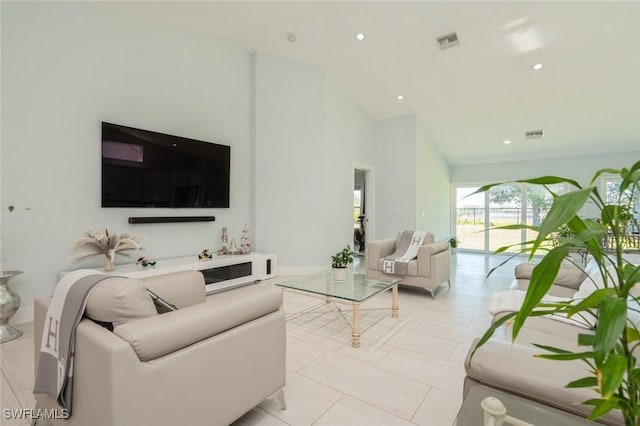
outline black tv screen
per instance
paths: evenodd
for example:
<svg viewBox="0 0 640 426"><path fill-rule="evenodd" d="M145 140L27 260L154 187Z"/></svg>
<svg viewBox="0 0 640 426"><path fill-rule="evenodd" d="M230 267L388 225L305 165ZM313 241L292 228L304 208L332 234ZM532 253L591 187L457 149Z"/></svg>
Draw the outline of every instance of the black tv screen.
<svg viewBox="0 0 640 426"><path fill-rule="evenodd" d="M102 207L197 208L229 208L230 166L230 146L175 136L103 122L102 127Z"/></svg>

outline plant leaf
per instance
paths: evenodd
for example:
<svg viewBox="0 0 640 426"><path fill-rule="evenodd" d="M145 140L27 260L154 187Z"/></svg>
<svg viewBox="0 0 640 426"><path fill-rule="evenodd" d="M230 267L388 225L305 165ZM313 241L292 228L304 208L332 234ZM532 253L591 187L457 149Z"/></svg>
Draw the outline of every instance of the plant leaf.
<svg viewBox="0 0 640 426"><path fill-rule="evenodd" d="M595 376L590 376L575 380L569 383L564 387L568 388L571 388L596 387L598 386L597 379Z"/></svg>
<svg viewBox="0 0 640 426"><path fill-rule="evenodd" d="M581 186L575 181L567 178L555 176L545 176L541 177L534 178L528 179L518 180L515 182L528 183L542 185L550 185L560 183L568 183L577 188L581 188Z"/></svg>
<svg viewBox="0 0 640 426"><path fill-rule="evenodd" d="M596 172L593 177L589 184L589 186L593 186L595 182L601 175L605 173L610 174L616 174L616 175L620 174L620 169L606 168L605 169L601 169Z"/></svg>
<svg viewBox="0 0 640 426"><path fill-rule="evenodd" d="M626 327L626 319L627 307L626 300L614 297L603 298L600 304L599 320L595 335L593 349L594 347L595 359L597 364L601 364L604 360L607 354L615 345Z"/></svg>
<svg viewBox="0 0 640 426"><path fill-rule="evenodd" d="M542 299L553 283L557 275L563 259L566 257L569 251L569 247L565 246L561 246L553 249L549 252L533 270L529 287L526 293L522 306L515 319L513 329L513 339L515 340L519 331L527 318L535 307Z"/></svg>
<svg viewBox="0 0 640 426"><path fill-rule="evenodd" d="M491 338L497 328L517 315L517 312L512 312L508 314L501 317L490 325L490 326L481 338L477 341L475 346L472 351L469 359L471 359L477 350L479 348Z"/></svg>
<svg viewBox="0 0 640 426"><path fill-rule="evenodd" d="M594 341L595 336L592 334L579 333L581 334L578 334L578 345L581 346L592 346Z"/></svg>
<svg viewBox="0 0 640 426"><path fill-rule="evenodd" d="M537 354L533 357L544 359L563 361L575 360L580 359L584 360L585 359L589 359L593 358L593 352L589 351L588 352L570 353L548 354Z"/></svg>
<svg viewBox="0 0 640 426"><path fill-rule="evenodd" d="M623 290L628 292L632 289L634 285L640 282L640 265L625 264L623 268L623 274L624 286Z"/></svg>
<svg viewBox="0 0 640 426"><path fill-rule="evenodd" d="M601 379L600 392L604 399L609 399L617 391L623 380L626 367L626 357L622 355L611 354L599 370Z"/></svg>
<svg viewBox="0 0 640 426"><path fill-rule="evenodd" d="M595 420L603 416L614 408L618 405L618 399L614 397L609 399L591 400L589 401L599 401L594 404L589 405L596 405L592 411L588 417L588 420Z"/></svg>
<svg viewBox="0 0 640 426"><path fill-rule="evenodd" d="M637 328L633 327L627 327L626 330L626 338L628 343L631 343L635 341L640 341L640 333Z"/></svg>
<svg viewBox="0 0 640 426"><path fill-rule="evenodd" d="M621 193L631 186L636 185L640 182L640 161L637 161L631 168L626 176L623 176L623 180L620 186L620 191Z"/></svg>
<svg viewBox="0 0 640 426"><path fill-rule="evenodd" d="M595 290L588 296L575 305L571 306L568 311L568 315L570 316L578 312L584 311L590 308L596 308L605 297L614 296L617 294L614 288L609 287Z"/></svg>
<svg viewBox="0 0 640 426"><path fill-rule="evenodd" d="M533 345L539 348L553 353L560 354L564 354L573 353L570 351L550 346L539 344L533 343Z"/></svg>
<svg viewBox="0 0 640 426"><path fill-rule="evenodd" d="M532 248L532 254L537 248L547 237L550 233L555 232L558 228L571 220L578 212L586 202L593 191L593 188L586 188L563 194L555 198L551 207L547 215L539 227L539 233Z"/></svg>

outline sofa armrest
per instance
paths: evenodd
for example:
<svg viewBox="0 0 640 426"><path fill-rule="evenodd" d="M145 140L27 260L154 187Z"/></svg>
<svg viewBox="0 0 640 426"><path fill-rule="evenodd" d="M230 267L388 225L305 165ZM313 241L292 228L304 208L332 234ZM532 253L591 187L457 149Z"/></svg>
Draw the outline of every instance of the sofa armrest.
<svg viewBox="0 0 640 426"><path fill-rule="evenodd" d="M365 260L367 269L377 271L378 269L378 260L394 253L396 246L396 239L393 238L386 239L367 242L365 254L366 259Z"/></svg>
<svg viewBox="0 0 640 426"><path fill-rule="evenodd" d="M428 243L421 246L418 250L417 259L418 275L424 277L431 277L432 261L433 256L441 253L445 256L449 256L449 244L446 242L436 242L432 243Z"/></svg>
<svg viewBox="0 0 640 426"><path fill-rule="evenodd" d="M563 264L560 269L556 278L553 284L577 290L586 277L586 275L582 269L572 264ZM532 263L520 263L515 268L515 278L518 280L530 280L534 269L536 265Z"/></svg>
<svg viewBox="0 0 640 426"><path fill-rule="evenodd" d="M138 357L142 361L149 361L168 354L278 310L282 303L282 291L273 285L264 283L249 286L212 295L208 297L206 302L153 317L146 318L117 326L113 333L131 344Z"/></svg>

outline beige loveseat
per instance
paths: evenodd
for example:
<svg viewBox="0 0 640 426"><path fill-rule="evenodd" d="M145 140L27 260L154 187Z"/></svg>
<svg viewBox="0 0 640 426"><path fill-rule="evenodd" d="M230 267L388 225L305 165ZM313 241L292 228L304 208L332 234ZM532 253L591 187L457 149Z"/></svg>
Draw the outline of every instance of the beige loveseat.
<svg viewBox="0 0 640 426"><path fill-rule="evenodd" d="M366 275L373 278L394 279L401 279L400 284L410 286L422 288L428 291L434 298L436 289L442 284L447 283L450 287L450 254L448 242L435 242L433 233L427 233L422 246L418 250L417 258L409 262L407 276L390 275L383 272L384 258L394 253L402 233L398 233L398 237L368 242L365 253Z"/></svg>
<svg viewBox="0 0 640 426"><path fill-rule="evenodd" d="M465 363L466 375L463 394L465 398L474 386L483 386L517 396L526 401L532 401L586 418L593 407L581 403L598 395L589 388L566 389L565 385L570 382L589 375L586 364L579 360L562 362L542 359L533 356L545 352L531 344L535 343L552 346L578 352L586 350L577 346L578 334L593 334L592 330L546 317L530 317L526 321L515 342L511 342L512 326L506 325L496 331L492 338L471 357L471 351L475 345L474 341ZM562 267L548 295L571 299L579 291L583 290L585 286L593 283L580 268L568 263ZM512 289L526 290L530 280L534 265L526 263L517 266L515 270L516 279L512 283ZM610 425L622 425L623 421L619 411L612 411L598 421ZM592 264L584 268L588 271L596 265ZM492 396L490 390L485 396Z"/></svg>
<svg viewBox="0 0 640 426"><path fill-rule="evenodd" d="M118 278L107 280L94 289L88 301L85 316L115 325L112 331L88 318L82 320L77 329L71 418L55 424L124 426L133 425L227 425L276 392L283 405L285 401L281 391L285 384L285 317L280 307L282 303L282 291L270 284L260 283L206 296L202 274L195 271L185 271L137 280ZM37 369L44 318L50 298L35 300L35 364ZM176 311L159 314L143 286L177 307ZM35 394L39 408L55 408L55 401L44 394Z"/></svg>

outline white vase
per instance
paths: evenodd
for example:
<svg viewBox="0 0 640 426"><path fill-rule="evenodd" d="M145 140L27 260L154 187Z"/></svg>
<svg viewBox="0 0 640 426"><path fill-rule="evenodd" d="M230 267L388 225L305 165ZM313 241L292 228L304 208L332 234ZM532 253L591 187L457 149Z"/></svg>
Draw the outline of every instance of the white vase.
<svg viewBox="0 0 640 426"><path fill-rule="evenodd" d="M104 271L106 272L110 272L114 270L115 270L115 265L113 260L110 255L105 255L105 264Z"/></svg>
<svg viewBox="0 0 640 426"><path fill-rule="evenodd" d="M23 334L23 331L15 328L9 324L11 317L16 313L20 306L20 296L10 288L8 284L10 278L23 273L20 271L0 271L0 344L18 338Z"/></svg>
<svg viewBox="0 0 640 426"><path fill-rule="evenodd" d="M347 268L345 267L343 268L333 268L333 272L334 280L337 281L344 281L346 278L346 274Z"/></svg>

